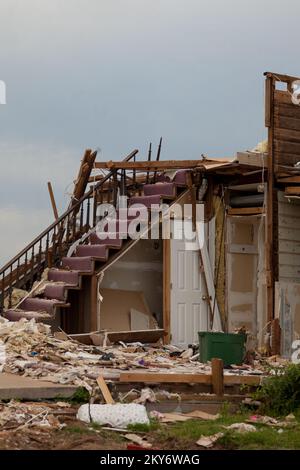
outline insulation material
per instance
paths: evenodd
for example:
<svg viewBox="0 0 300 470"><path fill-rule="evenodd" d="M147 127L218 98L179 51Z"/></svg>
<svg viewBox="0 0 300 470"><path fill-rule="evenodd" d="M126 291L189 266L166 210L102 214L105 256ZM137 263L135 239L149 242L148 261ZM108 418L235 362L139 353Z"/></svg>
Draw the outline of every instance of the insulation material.
<svg viewBox="0 0 300 470"><path fill-rule="evenodd" d="M252 152L264 153L268 152L268 141L267 139L258 143L252 150Z"/></svg>
<svg viewBox="0 0 300 470"><path fill-rule="evenodd" d="M110 331L127 331L131 330L131 308L139 312L148 317L150 330L156 328L157 324L150 311L144 297L143 292L130 291L115 289L108 289L104 288L100 290L103 300L100 307L100 325L101 329L106 329Z"/></svg>
<svg viewBox="0 0 300 470"><path fill-rule="evenodd" d="M215 282L216 298L223 324L225 324L225 231L224 226L225 210L224 206L220 197L215 195L213 198L213 206L215 217L215 268L214 272Z"/></svg>
<svg viewBox="0 0 300 470"><path fill-rule="evenodd" d="M3 368L5 364L6 360L6 353L5 344L0 339L0 374L3 370Z"/></svg>
<svg viewBox="0 0 300 470"><path fill-rule="evenodd" d="M28 296L28 292L27 291L22 289L14 288L12 291L10 302L9 301L9 297L7 296L4 301L4 307L5 309L12 308L16 307L23 299L24 297Z"/></svg>

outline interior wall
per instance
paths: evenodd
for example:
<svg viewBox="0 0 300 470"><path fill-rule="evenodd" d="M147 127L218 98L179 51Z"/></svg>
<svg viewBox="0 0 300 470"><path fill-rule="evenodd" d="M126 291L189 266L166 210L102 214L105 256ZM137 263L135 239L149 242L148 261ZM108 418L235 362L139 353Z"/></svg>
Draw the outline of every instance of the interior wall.
<svg viewBox="0 0 300 470"><path fill-rule="evenodd" d="M228 331L231 332L238 328L245 327L256 339L257 335L257 311L259 256L258 239L261 216L227 216L227 228L226 233L227 239L226 262L227 271L226 276L227 305L228 319Z"/></svg>
<svg viewBox="0 0 300 470"><path fill-rule="evenodd" d="M296 283L280 281L276 283L275 290L275 316L280 319L281 333L281 354L285 357L290 358L292 353L292 345L293 341L300 338L300 283Z"/></svg>
<svg viewBox="0 0 300 470"><path fill-rule="evenodd" d="M101 284L101 288L118 289L143 292L151 313L155 314L158 323L162 326L163 302L163 247L162 240L151 240L141 239L119 260L106 270Z"/></svg>

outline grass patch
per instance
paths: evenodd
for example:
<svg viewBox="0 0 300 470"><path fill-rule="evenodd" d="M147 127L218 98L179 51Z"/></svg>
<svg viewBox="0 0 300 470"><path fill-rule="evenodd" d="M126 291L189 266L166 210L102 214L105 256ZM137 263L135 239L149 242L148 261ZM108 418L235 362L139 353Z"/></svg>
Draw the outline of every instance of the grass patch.
<svg viewBox="0 0 300 470"><path fill-rule="evenodd" d="M258 431L242 434L224 429L224 426L228 426L233 423L244 422L249 418L249 412L230 415L226 413L217 420L213 421L191 420L183 422L173 423L166 426L163 425L150 436L164 449L183 449L196 448L196 443L200 436L208 436L222 431L225 435L216 443L217 447L229 450L234 449L300 449L300 423L296 422L293 428L284 428L282 433L278 433L278 428L273 428L259 424L255 425Z"/></svg>
<svg viewBox="0 0 300 470"><path fill-rule="evenodd" d="M65 431L71 434L76 434L80 435L85 434L90 432L89 430L84 427L73 425L65 428Z"/></svg>
<svg viewBox="0 0 300 470"><path fill-rule="evenodd" d="M140 432L147 433L151 432L156 431L161 428L161 427L160 423L156 420L152 419L150 419L150 425L138 423L134 424L129 424L127 427L128 430L134 432Z"/></svg>
<svg viewBox="0 0 300 470"><path fill-rule="evenodd" d="M300 427L297 431L294 429L284 429L282 433L278 433L278 429L264 426L260 428L257 432L253 432L242 434L231 432L226 432L223 438L222 438L217 442L227 449L254 450L259 450L263 449L267 450L278 449L300 449Z"/></svg>

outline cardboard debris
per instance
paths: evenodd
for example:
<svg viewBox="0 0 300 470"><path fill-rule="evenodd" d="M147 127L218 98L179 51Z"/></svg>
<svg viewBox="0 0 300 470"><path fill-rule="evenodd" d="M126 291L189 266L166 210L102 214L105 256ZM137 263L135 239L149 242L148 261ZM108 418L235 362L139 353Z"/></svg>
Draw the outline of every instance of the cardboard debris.
<svg viewBox="0 0 300 470"><path fill-rule="evenodd" d="M189 416L194 419L199 418L197 419L209 420L213 421L218 419L220 418L220 414L212 414L204 412L200 410L194 410L194 411L187 413L186 416Z"/></svg>
<svg viewBox="0 0 300 470"><path fill-rule="evenodd" d="M135 434L129 433L131 434L125 434L125 436L124 437L134 443L142 447L143 448L148 449L152 448L152 444L150 443L144 438Z"/></svg>
<svg viewBox="0 0 300 470"><path fill-rule="evenodd" d="M210 436L201 436L199 440L195 443L199 446L207 448L211 448L220 438L224 436L224 435L225 434L220 432Z"/></svg>
<svg viewBox="0 0 300 470"><path fill-rule="evenodd" d="M199 419L206 420L212 420L212 421L217 419L221 416L218 414L214 415L204 412L200 410L194 410L194 411L187 413L161 413L159 418L161 422L165 423L182 421L183 422L189 420Z"/></svg>
<svg viewBox="0 0 300 470"><path fill-rule="evenodd" d="M182 422L192 419L193 419L192 417L177 413L162 413L162 415L161 422L163 423Z"/></svg>

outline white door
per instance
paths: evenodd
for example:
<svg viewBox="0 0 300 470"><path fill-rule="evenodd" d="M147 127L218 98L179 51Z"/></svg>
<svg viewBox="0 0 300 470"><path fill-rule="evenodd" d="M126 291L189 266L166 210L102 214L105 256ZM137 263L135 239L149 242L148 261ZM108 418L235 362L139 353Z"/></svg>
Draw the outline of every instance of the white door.
<svg viewBox="0 0 300 470"><path fill-rule="evenodd" d="M209 323L208 319L209 311L207 301L205 300L206 290L203 273L201 271L199 249L192 251L189 243L182 236L182 239L171 239L171 310L170 315L171 343L185 348L188 344L194 343L198 343L198 331L208 331Z"/></svg>

